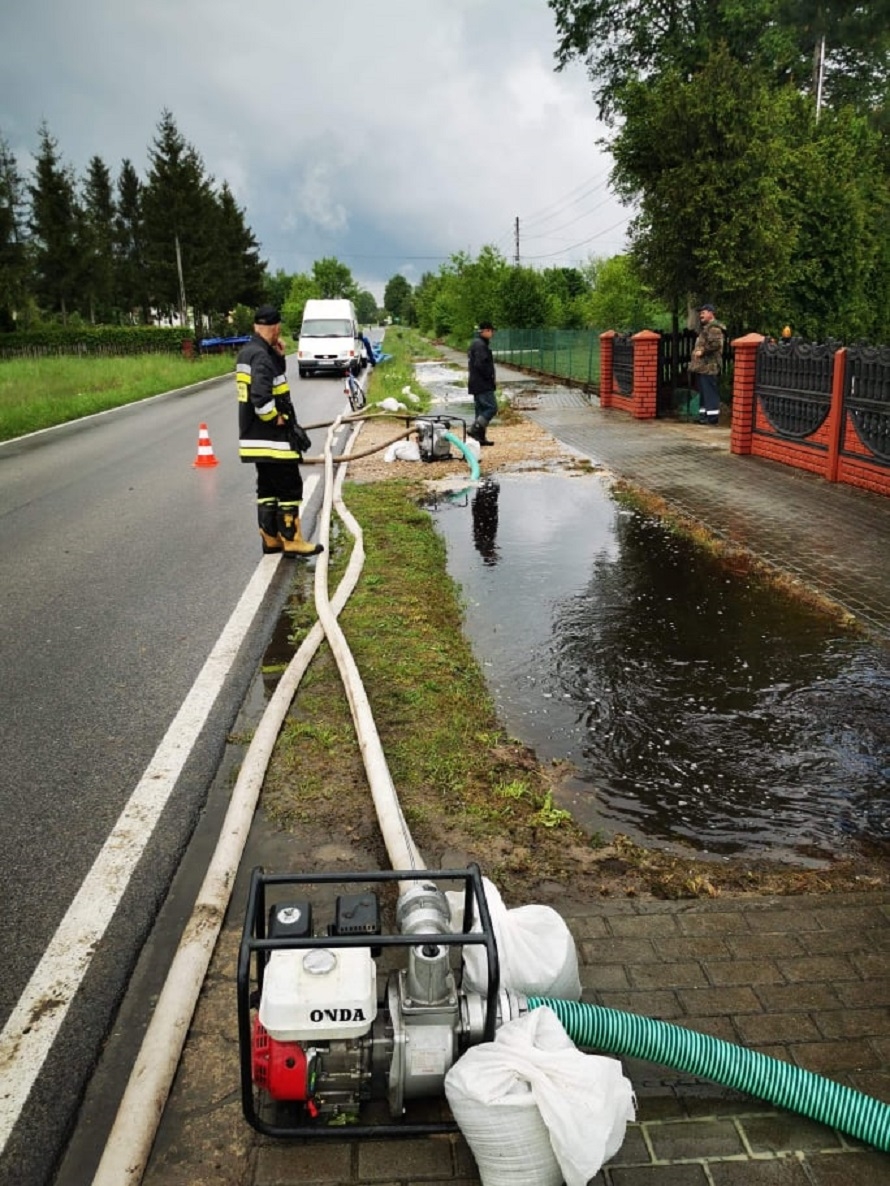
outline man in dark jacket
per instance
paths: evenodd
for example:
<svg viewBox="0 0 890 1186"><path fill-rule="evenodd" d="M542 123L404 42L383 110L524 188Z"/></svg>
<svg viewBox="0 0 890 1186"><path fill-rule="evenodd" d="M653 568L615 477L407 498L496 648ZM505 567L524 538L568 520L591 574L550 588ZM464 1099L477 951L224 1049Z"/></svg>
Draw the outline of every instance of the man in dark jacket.
<svg viewBox="0 0 890 1186"><path fill-rule="evenodd" d="M322 546L305 541L301 535L299 512L304 489L299 464L303 452L311 446L310 437L297 422L286 374L286 364L280 339L281 319L277 309L264 304L255 313L252 339L242 347L237 357L236 374L239 414L239 453L242 461L256 464L258 520L264 554L282 552L288 556L313 556L323 551Z"/></svg>
<svg viewBox="0 0 890 1186"><path fill-rule="evenodd" d="M486 428L497 412L495 365L490 345L494 330L493 324L487 320L480 323L478 334L471 343L468 352L468 391L474 398L475 419L473 425L467 430L468 434L482 445L489 446L495 444L486 437Z"/></svg>

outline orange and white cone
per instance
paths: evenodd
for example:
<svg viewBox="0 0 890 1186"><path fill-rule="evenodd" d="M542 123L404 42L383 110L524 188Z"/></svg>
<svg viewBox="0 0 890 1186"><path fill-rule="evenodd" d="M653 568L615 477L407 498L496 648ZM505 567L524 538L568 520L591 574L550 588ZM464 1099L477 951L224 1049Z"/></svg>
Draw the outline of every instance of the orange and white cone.
<svg viewBox="0 0 890 1186"><path fill-rule="evenodd" d="M202 422L199 427L199 433L197 455L192 467L214 467L218 465L218 459L215 457L207 425Z"/></svg>

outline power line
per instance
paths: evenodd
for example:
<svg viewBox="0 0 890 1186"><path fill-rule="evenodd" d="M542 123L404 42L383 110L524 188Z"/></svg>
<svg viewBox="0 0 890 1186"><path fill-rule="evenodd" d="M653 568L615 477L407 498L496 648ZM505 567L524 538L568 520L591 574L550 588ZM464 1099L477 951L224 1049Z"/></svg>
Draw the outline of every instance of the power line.
<svg viewBox="0 0 890 1186"><path fill-rule="evenodd" d="M558 251L535 256L525 257L528 259L545 259L560 255L592 242L620 226L625 224L631 220L632 215L629 215L587 239L571 245Z"/></svg>
<svg viewBox="0 0 890 1186"><path fill-rule="evenodd" d="M608 183L608 178L584 191L571 200L559 205L550 213L536 217L522 219L526 225L534 225L547 222L558 217L569 209L593 194L603 189Z"/></svg>
<svg viewBox="0 0 890 1186"><path fill-rule="evenodd" d="M580 214L575 218L549 231L530 236L526 234L524 238L540 239L555 236L558 232L567 228L573 225L580 220L589 216L609 203L612 199L611 195L599 202L589 210ZM527 224L525 224L525 229L527 232Z"/></svg>
<svg viewBox="0 0 890 1186"><path fill-rule="evenodd" d="M595 174L574 187L565 194L537 210L521 217L525 223L533 221L543 216L555 207L561 207L563 203L578 191L583 189L597 178ZM566 203L570 204L581 199L585 195L581 194ZM588 192L592 192L606 182L601 179L598 185Z"/></svg>

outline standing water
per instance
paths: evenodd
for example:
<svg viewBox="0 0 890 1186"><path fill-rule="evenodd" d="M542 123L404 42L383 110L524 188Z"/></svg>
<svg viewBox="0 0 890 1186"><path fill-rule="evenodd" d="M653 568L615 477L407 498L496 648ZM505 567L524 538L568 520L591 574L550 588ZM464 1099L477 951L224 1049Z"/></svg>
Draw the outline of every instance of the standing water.
<svg viewBox="0 0 890 1186"><path fill-rule="evenodd" d="M732 575L720 561L650 516L618 507L596 475L524 474L491 479L434 509L435 520L447 543L449 569L467 599L466 629L507 729L547 760L568 760L576 769L565 799L582 825L623 830L644 839L681 840L713 853L833 855L853 838L890 838L890 659L886 652L844 632L834 622L752 576Z"/></svg>

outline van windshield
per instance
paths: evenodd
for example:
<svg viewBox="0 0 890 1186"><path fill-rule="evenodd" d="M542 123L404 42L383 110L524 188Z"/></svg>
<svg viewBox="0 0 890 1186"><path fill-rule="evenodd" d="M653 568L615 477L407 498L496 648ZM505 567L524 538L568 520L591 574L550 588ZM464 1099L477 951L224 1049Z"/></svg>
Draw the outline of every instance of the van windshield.
<svg viewBox="0 0 890 1186"><path fill-rule="evenodd" d="M336 318L322 318L320 319L306 320L302 323L301 336L306 337L344 337L353 338L354 334L352 323L348 320Z"/></svg>

